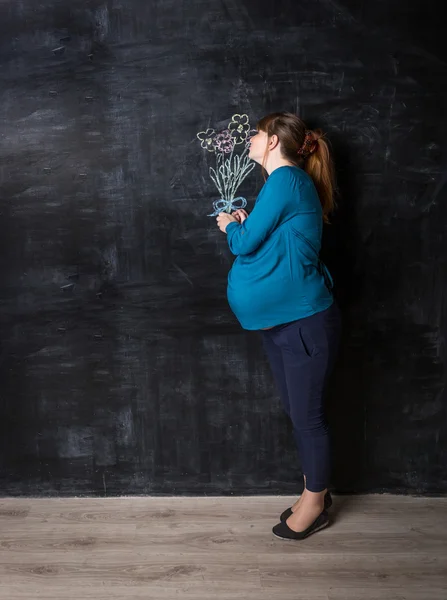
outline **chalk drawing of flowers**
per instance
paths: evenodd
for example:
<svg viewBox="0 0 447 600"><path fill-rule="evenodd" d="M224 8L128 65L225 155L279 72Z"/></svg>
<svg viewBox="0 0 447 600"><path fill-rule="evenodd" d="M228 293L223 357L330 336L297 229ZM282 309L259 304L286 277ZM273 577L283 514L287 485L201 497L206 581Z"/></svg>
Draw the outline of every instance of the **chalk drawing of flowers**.
<svg viewBox="0 0 447 600"><path fill-rule="evenodd" d="M248 117L245 113L244 115L234 114L228 127L234 139L236 144L242 144L246 140L250 130L250 126Z"/></svg>
<svg viewBox="0 0 447 600"><path fill-rule="evenodd" d="M249 136L251 131L248 115L235 114L231 118L227 128L216 133L215 129L209 128L205 131L198 132L197 137L201 143L201 147L216 155L216 166L208 168L210 176L221 196L221 198L213 202L214 212L207 216L215 216L221 212L231 212L239 208L244 208L248 202L242 197L235 198L236 191L255 166L255 162L248 157L250 146ZM243 151L239 153L235 152L238 148Z"/></svg>
<svg viewBox="0 0 447 600"><path fill-rule="evenodd" d="M197 137L201 142L201 147L208 150L210 152L215 152L214 140L215 134L215 130L210 128L204 131L197 133Z"/></svg>
<svg viewBox="0 0 447 600"><path fill-rule="evenodd" d="M231 153L234 149L235 142L229 130L225 130L215 136L215 143L216 149L220 151L226 153Z"/></svg>

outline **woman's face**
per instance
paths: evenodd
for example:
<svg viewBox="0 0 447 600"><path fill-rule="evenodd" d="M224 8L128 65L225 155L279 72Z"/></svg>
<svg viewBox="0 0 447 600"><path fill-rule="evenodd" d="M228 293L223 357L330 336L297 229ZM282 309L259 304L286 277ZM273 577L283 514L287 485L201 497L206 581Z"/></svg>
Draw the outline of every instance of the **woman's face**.
<svg viewBox="0 0 447 600"><path fill-rule="evenodd" d="M259 130L257 133L250 137L250 141L249 158L261 164L264 156L268 141L268 136L266 132Z"/></svg>

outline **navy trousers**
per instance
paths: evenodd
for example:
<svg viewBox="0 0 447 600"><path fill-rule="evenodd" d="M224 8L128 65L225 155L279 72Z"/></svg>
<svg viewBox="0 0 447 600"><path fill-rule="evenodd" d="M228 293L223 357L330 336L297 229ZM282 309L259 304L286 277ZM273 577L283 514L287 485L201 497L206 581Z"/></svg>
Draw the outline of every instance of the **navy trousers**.
<svg viewBox="0 0 447 600"><path fill-rule="evenodd" d="M328 488L331 474L331 460L330 435L325 416L324 404L326 384L338 352L341 330L341 318L339 309L335 301L329 308L308 317L261 331L264 346L285 411L292 421L294 438L301 461L303 473L306 477L306 487L309 491L318 492Z"/></svg>

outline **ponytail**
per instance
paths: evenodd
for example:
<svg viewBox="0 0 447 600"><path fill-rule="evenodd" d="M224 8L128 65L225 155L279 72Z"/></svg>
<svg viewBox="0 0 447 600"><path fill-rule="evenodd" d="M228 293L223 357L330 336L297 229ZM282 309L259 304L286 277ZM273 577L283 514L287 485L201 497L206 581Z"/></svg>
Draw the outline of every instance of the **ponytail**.
<svg viewBox="0 0 447 600"><path fill-rule="evenodd" d="M335 192L335 171L328 144L321 129L312 131L312 136L316 143L315 150L304 159L304 170L309 174L313 181L318 193L322 207L324 223L329 223L329 216L336 207L334 198Z"/></svg>

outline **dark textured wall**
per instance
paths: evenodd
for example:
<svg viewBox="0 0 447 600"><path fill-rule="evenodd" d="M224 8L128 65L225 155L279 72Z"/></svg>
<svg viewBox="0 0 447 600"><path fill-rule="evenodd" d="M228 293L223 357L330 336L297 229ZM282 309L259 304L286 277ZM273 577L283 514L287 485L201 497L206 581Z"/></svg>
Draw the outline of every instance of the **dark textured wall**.
<svg viewBox="0 0 447 600"><path fill-rule="evenodd" d="M226 303L226 277L232 261L225 237L207 215L216 194L195 132L241 111L253 121L273 110L297 111L311 127L322 126L332 141L340 189L339 212L325 232L323 255L334 275L345 324L343 344L327 403L334 448L333 485L340 491L447 492L446 382L447 202L446 134L447 68L443 46L444 26L428 1L395 1L208 0L0 1L0 235L1 253L0 492L4 495L259 494L293 493L302 487L300 463L256 332L243 332ZM242 189L251 207L263 182L259 167L248 178Z"/></svg>

